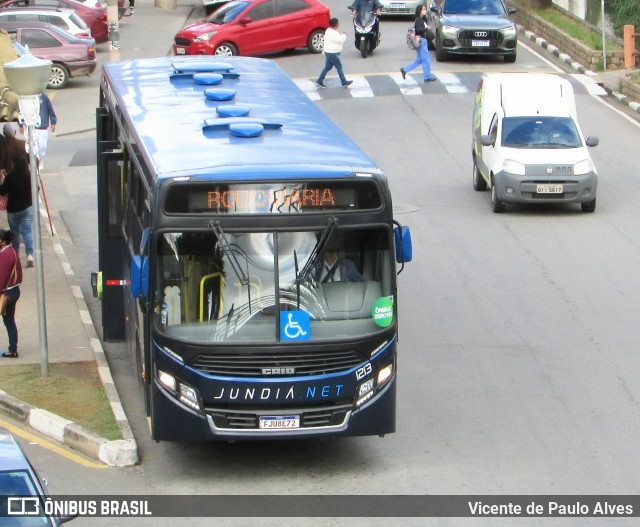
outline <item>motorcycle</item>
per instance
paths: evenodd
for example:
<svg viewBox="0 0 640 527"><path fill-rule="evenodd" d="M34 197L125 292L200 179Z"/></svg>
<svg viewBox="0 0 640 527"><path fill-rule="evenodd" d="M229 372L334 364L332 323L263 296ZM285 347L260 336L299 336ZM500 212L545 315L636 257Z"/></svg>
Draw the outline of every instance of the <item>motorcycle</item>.
<svg viewBox="0 0 640 527"><path fill-rule="evenodd" d="M360 52L364 59L380 44L381 34L379 26L379 20L375 13L371 12L360 12L353 16L354 31L355 37L355 46Z"/></svg>

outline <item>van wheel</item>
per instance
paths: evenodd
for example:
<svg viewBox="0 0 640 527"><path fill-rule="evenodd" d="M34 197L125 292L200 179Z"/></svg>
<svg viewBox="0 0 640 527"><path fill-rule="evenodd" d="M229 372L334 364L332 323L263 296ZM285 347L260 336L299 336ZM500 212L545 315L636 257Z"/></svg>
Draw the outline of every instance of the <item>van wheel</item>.
<svg viewBox="0 0 640 527"><path fill-rule="evenodd" d="M481 174L478 169L476 160L474 158L473 169L473 186L474 190L479 191L485 191L487 187L486 181Z"/></svg>
<svg viewBox="0 0 640 527"><path fill-rule="evenodd" d="M448 61L449 53L443 49L441 42L441 38L438 33L435 38L436 61L440 62L444 62Z"/></svg>
<svg viewBox="0 0 640 527"><path fill-rule="evenodd" d="M596 207L596 199L595 197L592 201L586 202L581 203L581 208L583 212L590 213L594 212Z"/></svg>
<svg viewBox="0 0 640 527"><path fill-rule="evenodd" d="M498 199L495 184L493 184L491 188L491 208L494 213L501 213L505 212L506 208L504 203Z"/></svg>

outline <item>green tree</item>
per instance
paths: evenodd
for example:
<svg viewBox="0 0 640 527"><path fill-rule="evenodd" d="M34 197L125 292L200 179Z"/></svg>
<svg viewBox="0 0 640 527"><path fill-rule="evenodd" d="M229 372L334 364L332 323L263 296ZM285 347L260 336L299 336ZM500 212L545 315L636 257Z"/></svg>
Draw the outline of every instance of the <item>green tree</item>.
<svg viewBox="0 0 640 527"><path fill-rule="evenodd" d="M633 25L635 28L635 32L640 32L640 0L606 0L605 6L613 25L615 34L621 37L623 34L623 25Z"/></svg>

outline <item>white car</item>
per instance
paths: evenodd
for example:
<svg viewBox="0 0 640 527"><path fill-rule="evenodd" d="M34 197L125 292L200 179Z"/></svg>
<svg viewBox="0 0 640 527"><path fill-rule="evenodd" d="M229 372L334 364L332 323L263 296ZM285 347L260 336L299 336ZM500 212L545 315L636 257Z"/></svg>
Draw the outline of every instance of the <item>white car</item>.
<svg viewBox="0 0 640 527"><path fill-rule="evenodd" d="M77 37L84 38L92 38L91 30L87 24L78 16L74 10L61 8L30 8L26 7L14 8L0 9L0 27L3 22L40 22L52 24Z"/></svg>
<svg viewBox="0 0 640 527"><path fill-rule="evenodd" d="M574 93L570 82L556 75L525 73L486 74L481 77L476 93L472 128L473 186L478 192L491 188L491 207L494 212L504 212L507 203L580 203L583 212L593 212L596 206L597 172L587 147L598 146L598 137L593 136L585 139L578 124Z"/></svg>

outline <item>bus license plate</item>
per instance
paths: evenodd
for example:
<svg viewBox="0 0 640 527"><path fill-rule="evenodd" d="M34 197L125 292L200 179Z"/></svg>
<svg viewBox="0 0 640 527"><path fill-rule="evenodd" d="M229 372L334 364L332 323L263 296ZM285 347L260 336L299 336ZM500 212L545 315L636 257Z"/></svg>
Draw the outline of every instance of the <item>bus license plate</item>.
<svg viewBox="0 0 640 527"><path fill-rule="evenodd" d="M180 55L184 55L185 53L185 49L183 48L176 48L176 54Z"/></svg>
<svg viewBox="0 0 640 527"><path fill-rule="evenodd" d="M391 3L391 8L395 8L396 9L401 8L405 8L406 7L405 3Z"/></svg>
<svg viewBox="0 0 640 527"><path fill-rule="evenodd" d="M537 184L536 192L539 194L559 194L563 193L563 185L543 184Z"/></svg>
<svg viewBox="0 0 640 527"><path fill-rule="evenodd" d="M300 421L299 416L261 416L259 420L259 429L295 429L300 427Z"/></svg>
<svg viewBox="0 0 640 527"><path fill-rule="evenodd" d="M490 41L482 40L472 40L472 47L489 47L490 45Z"/></svg>

